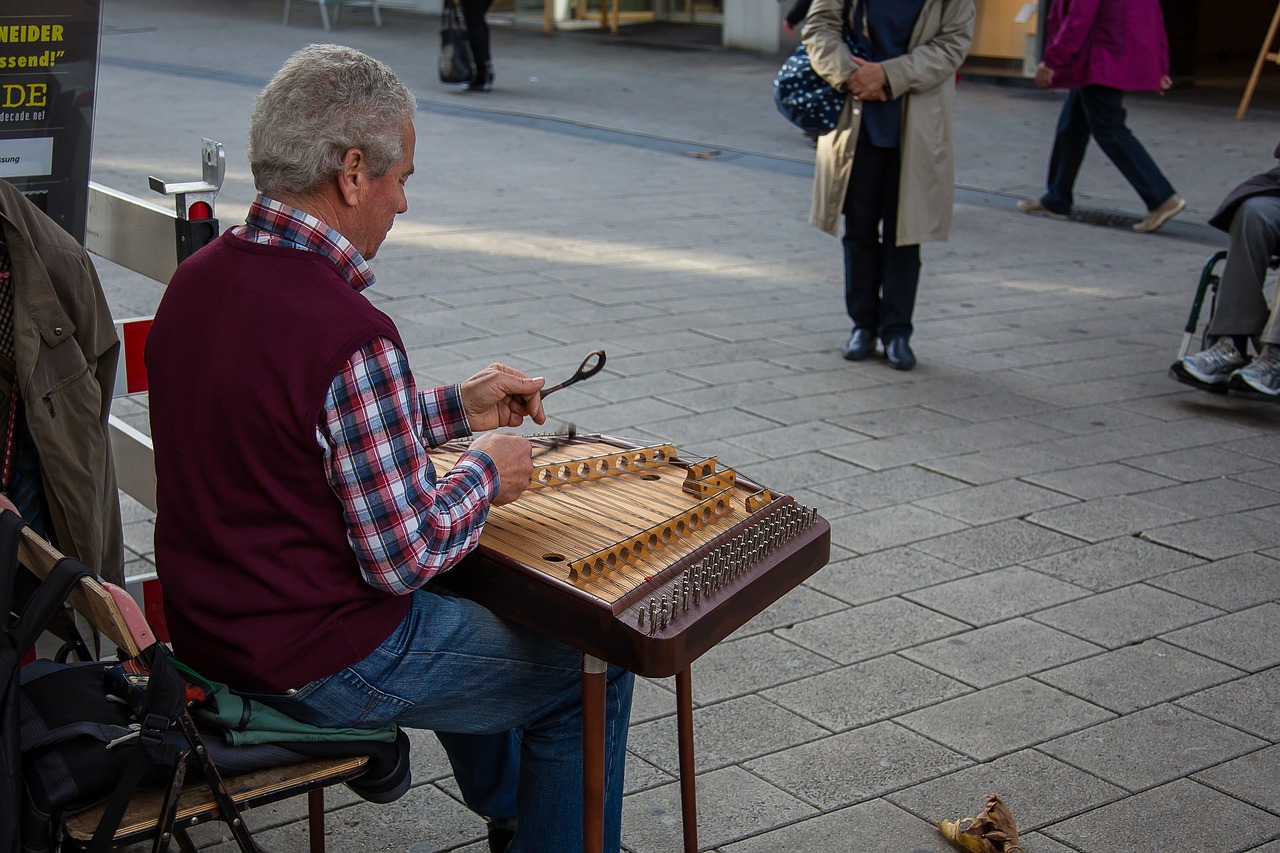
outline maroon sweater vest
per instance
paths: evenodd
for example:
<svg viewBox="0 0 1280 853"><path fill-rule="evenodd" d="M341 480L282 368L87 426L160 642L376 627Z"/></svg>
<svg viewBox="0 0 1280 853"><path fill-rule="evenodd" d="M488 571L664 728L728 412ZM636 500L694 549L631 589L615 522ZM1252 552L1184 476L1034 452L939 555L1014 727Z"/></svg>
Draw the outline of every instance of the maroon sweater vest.
<svg viewBox="0 0 1280 853"><path fill-rule="evenodd" d="M352 288L328 259L312 252L253 244L225 234L179 266L159 306L146 346L150 415L157 477L156 562L164 593L165 616L177 656L206 676L245 690L282 691L334 673L364 658L393 632L408 612L409 598L380 591L364 583L348 539L342 507L330 486L316 429L327 388L352 353L375 337L385 336L404 348L392 321Z"/></svg>

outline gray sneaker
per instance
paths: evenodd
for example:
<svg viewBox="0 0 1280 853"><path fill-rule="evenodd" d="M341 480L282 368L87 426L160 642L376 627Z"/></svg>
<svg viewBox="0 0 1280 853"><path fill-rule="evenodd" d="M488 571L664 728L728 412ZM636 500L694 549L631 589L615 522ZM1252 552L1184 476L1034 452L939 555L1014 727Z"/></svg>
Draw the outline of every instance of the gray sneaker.
<svg viewBox="0 0 1280 853"><path fill-rule="evenodd" d="M1231 375L1246 364L1246 359L1236 348L1231 338L1222 337L1208 349L1195 354L1181 357L1173 366L1175 372L1207 385L1226 385Z"/></svg>
<svg viewBox="0 0 1280 853"><path fill-rule="evenodd" d="M1251 390L1271 396L1280 396L1280 347L1265 345L1260 355L1248 365L1234 371L1230 376L1230 387L1242 390Z"/></svg>

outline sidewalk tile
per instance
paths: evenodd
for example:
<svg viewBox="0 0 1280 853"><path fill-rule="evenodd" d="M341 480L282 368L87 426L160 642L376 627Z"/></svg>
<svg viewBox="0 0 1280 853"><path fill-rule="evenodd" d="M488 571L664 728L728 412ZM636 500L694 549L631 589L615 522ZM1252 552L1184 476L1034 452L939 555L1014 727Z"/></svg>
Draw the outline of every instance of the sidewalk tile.
<svg viewBox="0 0 1280 853"><path fill-rule="evenodd" d="M833 731L842 731L875 723L967 692L964 685L935 671L923 667L895 655L887 655L762 691L762 696Z"/></svg>
<svg viewBox="0 0 1280 853"><path fill-rule="evenodd" d="M1186 848L1194 827L1214 827L1212 845L1204 851L1245 851L1263 843L1280 833L1280 818L1189 780L1181 779L1046 828L1043 833L1083 853L1167 853Z"/></svg>
<svg viewBox="0 0 1280 853"><path fill-rule="evenodd" d="M1039 673L1036 679L1066 692L1121 714L1184 697L1199 690L1240 677L1243 672L1156 640L1149 640L1140 644L1127 646L1108 653Z"/></svg>
<svg viewBox="0 0 1280 853"><path fill-rule="evenodd" d="M1025 619L1015 618L969 632L904 650L901 654L907 658L976 688L986 688L1002 682L1033 674L1083 658L1092 658L1103 648ZM1088 666L1091 661L1085 661L1081 665Z"/></svg>
<svg viewBox="0 0 1280 853"><path fill-rule="evenodd" d="M1204 446L1139 457L1127 460L1128 464L1173 479L1189 482L1238 473L1269 466L1267 461L1214 446Z"/></svg>
<svg viewBox="0 0 1280 853"><path fill-rule="evenodd" d="M1280 777L1280 746L1274 745L1195 774L1192 778L1215 789L1276 814L1280 814L1280 787L1275 783Z"/></svg>
<svg viewBox="0 0 1280 853"><path fill-rule="evenodd" d="M1265 744L1258 739L1174 705L1164 704L1136 712L1048 742L1039 748L1046 753L1131 791L1145 790L1256 750Z"/></svg>
<svg viewBox="0 0 1280 853"><path fill-rule="evenodd" d="M1280 664L1280 633L1274 629L1280 622L1280 604L1271 602L1244 611L1228 614L1206 622L1163 635L1160 639L1247 671L1256 672Z"/></svg>
<svg viewBox="0 0 1280 853"><path fill-rule="evenodd" d="M1085 500L1127 494L1134 494L1169 485L1173 485L1176 481L1117 462L1106 462L1097 464L1042 473L1029 474L1023 477L1026 481Z"/></svg>
<svg viewBox="0 0 1280 853"><path fill-rule="evenodd" d="M1046 610L1034 615L1035 620L1108 648L1115 648L1148 639L1184 626L1205 622L1222 613L1216 608L1142 584L1134 584Z"/></svg>
<svg viewBox="0 0 1280 853"><path fill-rule="evenodd" d="M1198 565L1149 580L1152 585L1227 611L1236 611L1269 601L1280 601L1280 560L1254 553L1248 553L1218 561Z"/></svg>
<svg viewBox="0 0 1280 853"><path fill-rule="evenodd" d="M1123 536L1098 543L1029 561L1025 564L1031 569L1096 592L1102 592L1169 573L1184 567L1197 565L1202 562L1196 557L1131 536ZM1198 596L1188 596L1199 600Z"/></svg>
<svg viewBox="0 0 1280 853"><path fill-rule="evenodd" d="M881 722L747 762L745 768L771 783L824 810L859 802L920 783L968 765L970 761L961 755L890 722Z"/></svg>
<svg viewBox="0 0 1280 853"><path fill-rule="evenodd" d="M1270 548L1280 545L1280 527L1245 515L1232 515L1147 529L1141 534L1145 539L1212 560Z"/></svg>
<svg viewBox="0 0 1280 853"><path fill-rule="evenodd" d="M1190 520L1196 517L1186 511L1160 506L1132 496L1115 496L1096 499L1031 514L1026 520L1053 530L1095 543L1119 536L1134 534L1149 528Z"/></svg>
<svg viewBox="0 0 1280 853"><path fill-rule="evenodd" d="M954 533L913 544L914 549L975 571L982 572L1018 563L1022 563L1050 554L1064 552L1084 545L1081 540L1062 535L1022 520L1010 520Z"/></svg>
<svg viewBox="0 0 1280 853"><path fill-rule="evenodd" d="M1142 500L1191 514L1200 519L1261 508L1280 504L1280 492L1254 486L1225 477L1216 477L1209 479L1145 492L1141 496Z"/></svg>
<svg viewBox="0 0 1280 853"><path fill-rule="evenodd" d="M969 487L961 481L932 472L914 464L871 473L860 473L841 480L820 484L817 490L865 510L871 510L914 501L923 498L965 490Z"/></svg>
<svg viewBox="0 0 1280 853"><path fill-rule="evenodd" d="M1192 695L1179 700L1178 704L1205 716L1273 742L1280 742L1280 704L1275 700L1280 694L1280 665Z"/></svg>
<svg viewBox="0 0 1280 853"><path fill-rule="evenodd" d="M950 516L971 525L979 525L1012 518L1019 518L1038 511L1073 503L1073 498L1026 483L1015 480L981 486L915 501L915 505Z"/></svg>
<svg viewBox="0 0 1280 853"><path fill-rule="evenodd" d="M868 853L901 849L903 844L910 844L911 853L951 853L955 850L929 822L920 819L882 799L875 799L824 814L806 821L781 828L722 848L723 853L778 853L784 851L831 851L833 839L840 839L851 849L860 848Z"/></svg>
<svg viewBox="0 0 1280 853"><path fill-rule="evenodd" d="M908 546L890 549L830 564L807 582L813 588L853 605L859 605L952 580L971 574L969 570L928 555Z"/></svg>
<svg viewBox="0 0 1280 853"><path fill-rule="evenodd" d="M733 841L761 833L771 828L814 816L818 811L789 793L736 766L697 776L698 837L700 846L713 849ZM623 807L622 833L627 849L633 853L666 853L682 849L682 832L680 784L672 783L626 797Z"/></svg>
<svg viewBox="0 0 1280 853"><path fill-rule="evenodd" d="M965 524L935 512L909 505L897 505L843 517L832 523L831 541L860 555L909 544L965 529Z"/></svg>
<svg viewBox="0 0 1280 853"><path fill-rule="evenodd" d="M698 706L714 703L806 678L831 669L835 666L830 660L785 640L771 633L761 633L730 641L721 642L699 658L691 667L693 702Z"/></svg>
<svg viewBox="0 0 1280 853"><path fill-rule="evenodd" d="M694 709L693 718L696 735L695 766L697 773L704 773L822 738L831 732L754 694ZM680 770L676 715L671 715L660 719L632 726L628 735L628 751L674 776L678 776Z"/></svg>
<svg viewBox="0 0 1280 853"><path fill-rule="evenodd" d="M899 806L930 821L975 815L985 803L985 793L998 793L1015 818L1020 835L1122 798L1127 793L1120 788L1033 749L1026 749L989 762L972 766L923 784L887 795L887 799Z"/></svg>
<svg viewBox="0 0 1280 853"><path fill-rule="evenodd" d="M780 629L779 636L847 665L967 630L964 623L899 598L890 598L856 607L847 607L837 612Z"/></svg>
<svg viewBox="0 0 1280 853"><path fill-rule="evenodd" d="M979 627L996 623L1086 596L1088 591L1020 566L1012 566L966 577L931 587L902 594L905 598Z"/></svg>
<svg viewBox="0 0 1280 853"><path fill-rule="evenodd" d="M898 718L896 722L982 762L1035 745L1068 732L1079 730L1114 717L1110 712L1027 678L1022 678L950 700Z"/></svg>

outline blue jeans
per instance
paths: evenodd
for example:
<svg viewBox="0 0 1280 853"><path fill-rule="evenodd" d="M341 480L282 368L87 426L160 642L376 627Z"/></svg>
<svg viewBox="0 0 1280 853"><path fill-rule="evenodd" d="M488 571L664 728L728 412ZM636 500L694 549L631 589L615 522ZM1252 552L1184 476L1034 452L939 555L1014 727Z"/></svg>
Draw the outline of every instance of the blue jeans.
<svg viewBox="0 0 1280 853"><path fill-rule="evenodd" d="M411 611L383 644L363 661L286 696L262 697L270 704L300 721L323 726L377 726L393 721L404 727L434 730L447 752L466 804L479 814L517 829L509 853L571 853L582 850L582 728L581 695L582 652L501 619L474 602L430 585L413 593ZM619 851L624 764L634 676L611 665L607 673L605 851Z"/></svg>
<svg viewBox="0 0 1280 853"><path fill-rule="evenodd" d="M844 259L846 310L855 328L871 329L883 342L898 336L909 339L913 330L912 320L921 267L919 244L897 245L896 240L901 162L900 149L878 147L870 143L864 125L858 139L843 207L845 229L842 241Z"/></svg>
<svg viewBox="0 0 1280 853"><path fill-rule="evenodd" d="M1140 142L1127 127L1122 91L1101 85L1093 85L1069 91L1061 111L1050 159L1046 194L1039 200L1047 209L1060 214L1070 214L1073 204L1073 188L1091 136L1141 198L1149 211L1158 207L1175 194L1174 189Z"/></svg>

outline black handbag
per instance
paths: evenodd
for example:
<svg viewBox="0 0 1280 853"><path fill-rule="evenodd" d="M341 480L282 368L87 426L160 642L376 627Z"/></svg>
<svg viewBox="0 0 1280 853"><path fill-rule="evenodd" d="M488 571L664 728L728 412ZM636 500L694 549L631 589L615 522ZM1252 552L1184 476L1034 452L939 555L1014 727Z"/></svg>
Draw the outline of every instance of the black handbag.
<svg viewBox="0 0 1280 853"><path fill-rule="evenodd" d="M774 102L780 114L790 123L806 133L821 135L836 129L848 93L836 89L813 70L806 46L802 42L784 62L773 83ZM851 0L845 0L842 15L844 40L855 55L860 52L853 49L848 23L848 16Z"/></svg>
<svg viewBox="0 0 1280 853"><path fill-rule="evenodd" d="M467 28L459 10L454 0L444 0L441 35L441 46L438 64L439 79L442 83L457 84L469 82L476 78L477 70L470 46Z"/></svg>

